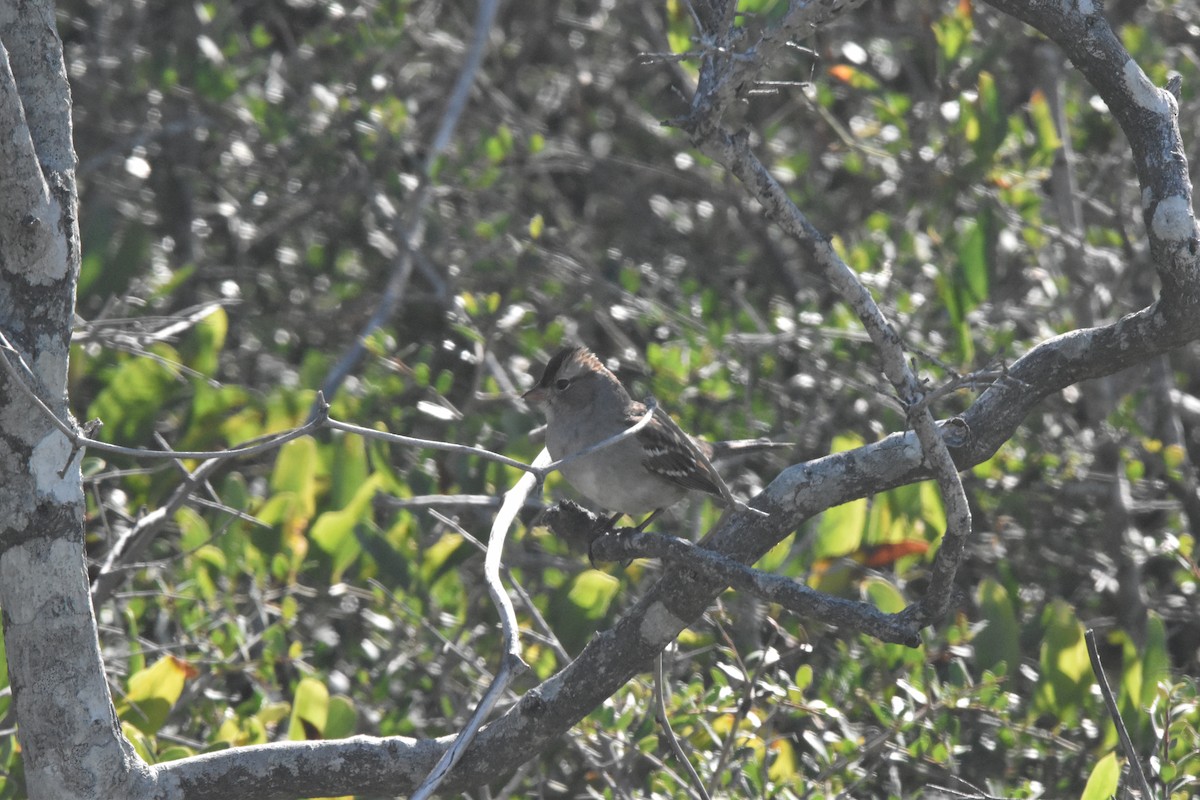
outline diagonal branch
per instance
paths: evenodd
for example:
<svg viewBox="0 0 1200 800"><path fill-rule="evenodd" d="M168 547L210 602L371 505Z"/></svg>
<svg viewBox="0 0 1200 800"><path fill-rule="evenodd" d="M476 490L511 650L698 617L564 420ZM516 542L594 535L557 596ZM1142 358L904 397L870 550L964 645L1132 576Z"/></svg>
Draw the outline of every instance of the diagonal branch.
<svg viewBox="0 0 1200 800"><path fill-rule="evenodd" d="M925 390L908 364L901 339L853 270L840 258L828 240L792 202L785 191L751 150L747 135L733 135L715 128L707 139L696 142L706 153L726 165L763 207L766 216L780 226L801 244L826 278L858 316L879 353L884 374L895 388L941 493L947 516L947 527L932 568L929 589L920 603L908 610L921 627L940 618L949 606L953 579L961 562L971 527L971 518L966 496L954 462L938 431L931 412L924 403ZM691 130L703 130L705 126L691 126Z"/></svg>
<svg viewBox="0 0 1200 800"><path fill-rule="evenodd" d="M322 383L322 390L326 397L332 398L366 351L365 343L371 334L390 319L403 298L415 261L419 259L427 221L425 215L432 200L435 167L448 146L456 130L482 62L500 0L482 0L478 5L474 25L472 41L457 80L449 96L438 128L427 150L420 182L411 205L407 225L402 225L399 216L393 219L394 236L399 245L393 258L392 270L377 307L352 344L331 368ZM312 415L320 411L314 404Z"/></svg>

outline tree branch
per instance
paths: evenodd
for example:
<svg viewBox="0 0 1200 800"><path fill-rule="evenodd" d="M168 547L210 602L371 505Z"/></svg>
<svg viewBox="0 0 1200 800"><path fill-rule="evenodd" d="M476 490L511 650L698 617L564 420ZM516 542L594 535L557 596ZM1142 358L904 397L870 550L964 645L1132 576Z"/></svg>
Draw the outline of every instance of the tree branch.
<svg viewBox="0 0 1200 800"><path fill-rule="evenodd" d="M1088 0L1063 4L1044 0L988 0L990 5L1034 27L1059 45L1104 101L1128 138L1142 194L1142 209L1155 266L1164 285L1163 298L1181 292L1195 302L1200 293L1196 278L1200 263L1200 242L1192 209L1192 191L1187 160L1178 124L1178 82L1173 84L1174 91L1155 87L1121 42L1101 12L1101 4Z"/></svg>
<svg viewBox="0 0 1200 800"><path fill-rule="evenodd" d="M445 779L473 740L482 724L513 680L529 668L522 658L518 625L512 602L505 591L500 579L501 559L507 534L526 498L538 482L534 474L526 472L505 495L503 503L493 522L485 555L484 574L489 594L499 614L504 636L505 647L500 668L478 706L457 737L413 795L411 800L427 800ZM535 459L534 466L543 466L551 461L550 454L544 448Z"/></svg>
<svg viewBox="0 0 1200 800"><path fill-rule="evenodd" d="M596 538L592 544L591 554L599 560L617 562L642 557L652 557L682 569L690 570L714 584L723 584L748 593L798 614L852 631L866 633L882 641L915 647L920 645L919 629L906 614L887 614L870 604L838 598L812 589L787 577L761 571L679 538L657 533L623 529L618 532Z"/></svg>

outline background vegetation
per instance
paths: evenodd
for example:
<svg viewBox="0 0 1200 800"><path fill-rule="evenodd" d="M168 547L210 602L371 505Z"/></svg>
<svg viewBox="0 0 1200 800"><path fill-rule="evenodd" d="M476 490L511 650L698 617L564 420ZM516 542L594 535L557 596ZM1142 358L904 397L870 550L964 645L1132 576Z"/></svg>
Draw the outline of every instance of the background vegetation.
<svg viewBox="0 0 1200 800"><path fill-rule="evenodd" d="M488 55L451 149L435 163L428 209L415 210L425 157L470 36L474 5L454 2L64 0L58 10L74 92L84 254L70 392L77 417L103 419L102 439L133 446L217 449L304 422L318 389L374 313L417 212L425 234L396 311L366 337L367 353L331 398L336 417L404 434L474 444L532 461L536 420L514 397L560 343L582 341L613 360L638 395L653 394L687 429L714 439L764 435L796 443L795 452L730 472L749 493L783 467L904 428L856 320L728 176L662 121L680 114L693 63L646 55L686 51L692 26L686 4L507 3L491 33ZM1094 689L1081 629L1094 626L1145 765L1168 797L1189 797L1200 774L1195 459L1200 453L1196 346L1054 398L997 455L965 476L976 528L955 612L914 651L875 642L729 594L668 653L669 715L701 774L731 797L917 797L938 787L1010 797L1109 797L1119 770L1114 729ZM869 4L822 28L741 112L794 198L868 282L930 381L1011 360L1045 337L1136 310L1152 298L1135 178L1124 141L1102 104L1041 37L986 7L901 1ZM500 634L481 581L479 547L492 509L454 498L499 495L518 474L489 462L326 434L218 468L99 609L102 643L126 730L148 762L231 745L368 733L427 737L456 732L498 660ZM828 511L759 564L822 589L896 608L920 593L928 552L945 524L936 491L921 484ZM682 770L661 744L648 681L632 683L489 796L679 796ZM655 577L656 563L592 570L582 552L532 526L511 541L505 562L528 597L527 688L556 671ZM1106 9L1130 51L1157 85L1182 72L1181 126L1192 147L1200 15L1189 2L1169 0ZM161 467L93 454L86 461L89 548L99 562L139 514L162 506L192 464ZM706 530L719 510L699 501L666 517L662 528L687 535ZM24 795L12 730L1 742L4 798ZM1067 144L1075 192L1062 195L1051 184ZM750 27L781 10L767 0L742 4ZM949 417L969 401L952 395L937 410Z"/></svg>

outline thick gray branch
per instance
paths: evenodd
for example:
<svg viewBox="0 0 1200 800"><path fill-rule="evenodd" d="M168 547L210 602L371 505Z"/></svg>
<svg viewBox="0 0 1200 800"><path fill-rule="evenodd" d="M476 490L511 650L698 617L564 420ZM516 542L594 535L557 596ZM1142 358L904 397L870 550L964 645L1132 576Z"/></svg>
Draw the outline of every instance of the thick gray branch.
<svg viewBox="0 0 1200 800"><path fill-rule="evenodd" d="M1170 90L1156 87L1128 53L1094 1L1056 2L1048 0L987 0L992 6L1029 24L1058 44L1106 103L1128 138L1142 194L1142 212L1158 272L1164 284L1164 295L1186 291L1194 302L1199 291L1196 271L1200 268L1200 248L1192 206L1192 189L1185 152L1178 124L1178 82Z"/></svg>

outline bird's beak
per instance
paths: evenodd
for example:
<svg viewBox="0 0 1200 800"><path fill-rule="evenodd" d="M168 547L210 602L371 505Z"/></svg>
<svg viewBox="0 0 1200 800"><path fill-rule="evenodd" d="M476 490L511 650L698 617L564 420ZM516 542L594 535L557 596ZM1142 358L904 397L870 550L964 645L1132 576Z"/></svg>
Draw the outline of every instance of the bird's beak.
<svg viewBox="0 0 1200 800"><path fill-rule="evenodd" d="M547 391L545 387L540 386L536 386L529 390L522 395L522 399L533 405L541 405L546 401L547 395Z"/></svg>

